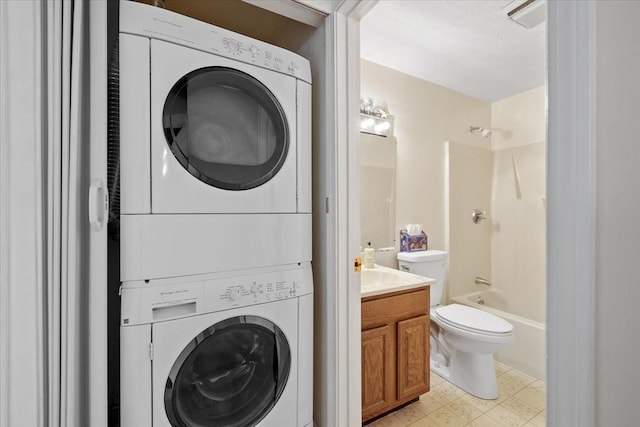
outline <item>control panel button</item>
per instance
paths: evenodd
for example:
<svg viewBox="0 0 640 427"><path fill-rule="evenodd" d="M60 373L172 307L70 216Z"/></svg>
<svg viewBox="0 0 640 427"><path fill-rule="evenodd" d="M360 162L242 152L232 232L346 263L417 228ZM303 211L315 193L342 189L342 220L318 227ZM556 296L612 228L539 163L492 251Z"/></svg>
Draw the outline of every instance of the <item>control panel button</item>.
<svg viewBox="0 0 640 427"><path fill-rule="evenodd" d="M226 38L222 40L225 47L231 54L236 55L242 54L242 45L238 40Z"/></svg>
<svg viewBox="0 0 640 427"><path fill-rule="evenodd" d="M239 299L240 297L240 293L239 289L235 288L233 289L231 289L229 293L229 297L231 301L235 301Z"/></svg>

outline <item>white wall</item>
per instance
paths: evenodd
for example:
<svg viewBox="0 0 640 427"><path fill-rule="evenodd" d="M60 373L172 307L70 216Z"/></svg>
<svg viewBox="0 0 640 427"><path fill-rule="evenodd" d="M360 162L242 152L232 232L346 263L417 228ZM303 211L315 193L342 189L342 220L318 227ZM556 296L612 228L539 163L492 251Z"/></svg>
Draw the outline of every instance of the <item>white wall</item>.
<svg viewBox="0 0 640 427"><path fill-rule="evenodd" d="M318 28L310 39L303 45L298 53L310 60L313 82L312 91L312 113L314 119L312 125L313 193L313 237L314 315L314 422L321 427L330 424L337 418L337 408L331 407L330 402L326 397L335 387L337 368L332 354L335 350L335 341L327 337L335 334L335 308L337 304L335 292L337 285L334 281L336 264L330 258L331 248L335 243L332 237L335 232L331 217L324 212L325 199L331 192L332 183L328 182L327 176L335 176L335 172L331 171L334 166L332 147L326 142L330 133L328 129L331 118L327 113L325 106L330 101L324 88L328 83L325 70L328 66L326 61L327 53L323 47L329 30L326 23Z"/></svg>
<svg viewBox="0 0 640 427"><path fill-rule="evenodd" d="M639 243L640 239L640 168L638 163L640 158L640 85L638 81L640 74L640 2L611 1L597 3L596 36L597 91L596 96L596 150L597 159L596 186L597 190L596 269L596 426L629 426L638 424L638 390L640 386L640 372L637 361L640 350L640 336L638 332L640 305Z"/></svg>

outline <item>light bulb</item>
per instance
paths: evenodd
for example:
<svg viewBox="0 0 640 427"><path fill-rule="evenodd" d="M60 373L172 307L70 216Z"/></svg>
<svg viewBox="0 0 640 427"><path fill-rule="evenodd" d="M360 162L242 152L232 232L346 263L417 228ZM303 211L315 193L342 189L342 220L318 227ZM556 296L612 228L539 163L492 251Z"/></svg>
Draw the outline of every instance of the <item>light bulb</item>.
<svg viewBox="0 0 640 427"><path fill-rule="evenodd" d="M372 127L375 123L375 122L372 118L368 118L361 121L361 129L366 129Z"/></svg>
<svg viewBox="0 0 640 427"><path fill-rule="evenodd" d="M374 127L374 131L378 132L379 133L388 130L390 126L390 123L388 122L383 122L376 124Z"/></svg>

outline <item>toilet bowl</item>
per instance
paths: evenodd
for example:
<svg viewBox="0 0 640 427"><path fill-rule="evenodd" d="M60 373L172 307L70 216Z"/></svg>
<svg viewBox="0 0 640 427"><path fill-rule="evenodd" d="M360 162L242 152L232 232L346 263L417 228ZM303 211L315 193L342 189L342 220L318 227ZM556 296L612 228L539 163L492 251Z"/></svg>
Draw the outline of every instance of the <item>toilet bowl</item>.
<svg viewBox="0 0 640 427"><path fill-rule="evenodd" d="M418 252L399 252L398 257L400 269L437 280L430 288L431 300L430 318L431 322L430 340L431 346L431 369L443 378L476 397L495 400L498 396L497 382L493 354L509 345L513 342L513 326L507 321L493 314L460 304L440 305L444 288L444 279L447 251L429 250Z"/></svg>
<svg viewBox="0 0 640 427"><path fill-rule="evenodd" d="M513 326L505 320L499 317L468 306L457 304L432 307L430 314L432 323L431 332L431 369L440 376L462 389L477 397L485 399L496 399L498 395L497 384L493 354L509 345L513 340Z"/></svg>

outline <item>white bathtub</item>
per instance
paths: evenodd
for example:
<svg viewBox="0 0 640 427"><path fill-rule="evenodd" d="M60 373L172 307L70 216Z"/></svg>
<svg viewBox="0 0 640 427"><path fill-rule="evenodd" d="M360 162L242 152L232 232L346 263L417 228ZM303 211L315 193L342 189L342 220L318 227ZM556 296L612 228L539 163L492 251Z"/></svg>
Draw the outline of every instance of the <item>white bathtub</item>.
<svg viewBox="0 0 640 427"><path fill-rule="evenodd" d="M541 380L545 382L545 359L546 355L545 346L545 324L512 314L504 311L505 299L499 290L492 289L484 291L459 296L451 298L452 302L463 304L498 315L511 323L514 327L514 341L511 346L495 355L496 359L510 366ZM484 304L478 304L479 298L484 301Z"/></svg>

